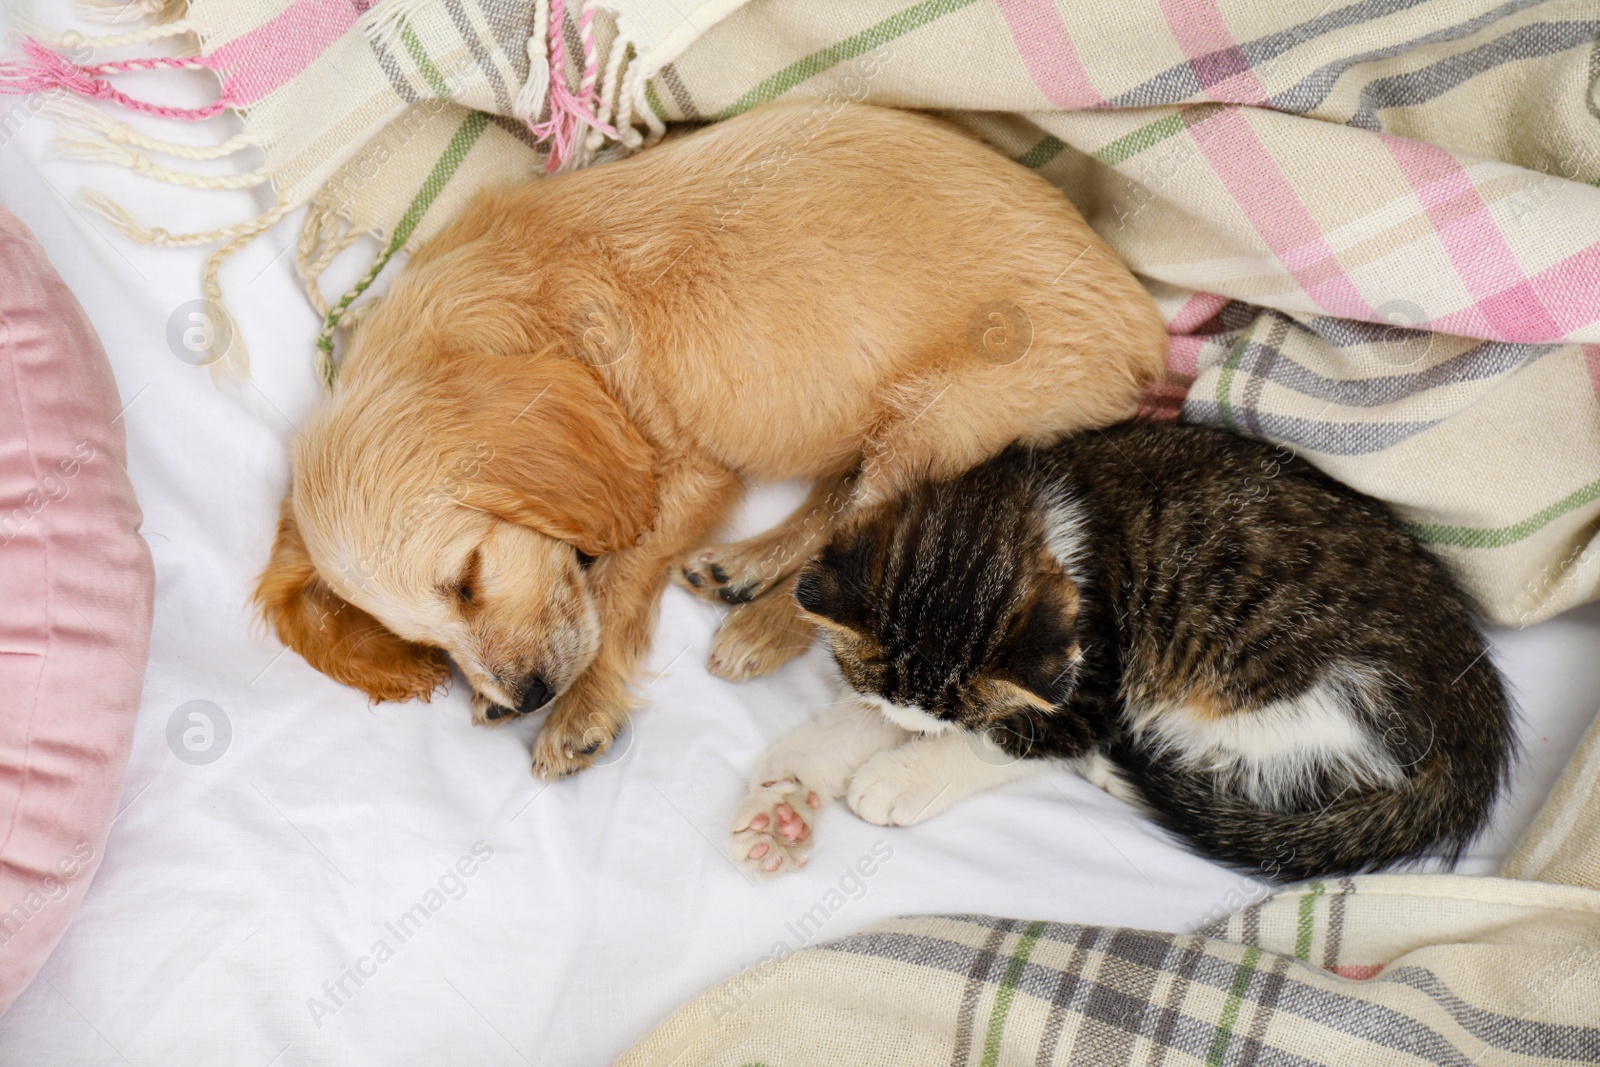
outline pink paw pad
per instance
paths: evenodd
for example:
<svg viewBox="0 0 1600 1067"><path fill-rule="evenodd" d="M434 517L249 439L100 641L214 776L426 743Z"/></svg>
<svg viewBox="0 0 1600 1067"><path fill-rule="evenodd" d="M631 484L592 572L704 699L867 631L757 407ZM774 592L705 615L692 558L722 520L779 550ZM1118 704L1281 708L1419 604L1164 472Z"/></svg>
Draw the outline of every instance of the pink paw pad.
<svg viewBox="0 0 1600 1067"><path fill-rule="evenodd" d="M739 807L732 824L732 857L748 870L771 874L787 867L803 868L808 861L811 847L813 813L821 807L821 797L791 778L760 783Z"/></svg>

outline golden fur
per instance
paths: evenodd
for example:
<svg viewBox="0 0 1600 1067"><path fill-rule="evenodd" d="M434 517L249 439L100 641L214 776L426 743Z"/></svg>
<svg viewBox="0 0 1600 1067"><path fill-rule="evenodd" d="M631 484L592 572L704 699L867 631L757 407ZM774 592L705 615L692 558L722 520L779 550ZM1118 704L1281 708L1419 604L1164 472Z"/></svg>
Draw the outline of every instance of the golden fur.
<svg viewBox="0 0 1600 1067"><path fill-rule="evenodd" d="M788 597L794 574L845 511L882 498L915 477L954 475L1019 439L1033 444L1131 415L1141 386L1162 368L1164 330L1151 300L1054 187L952 128L927 116L860 105L776 103L614 164L487 194L415 257L353 341L335 395L295 444L293 483L256 601L281 638L320 670L381 700L426 697L448 678L447 652L472 683L477 721L557 695L534 748L534 771L552 777L585 767L624 723L631 681L669 570L705 596L744 603L726 619L711 659L719 675L737 678L772 669L803 646L811 631ZM740 544L697 550L724 520L748 481L817 479L811 499L785 526Z"/></svg>

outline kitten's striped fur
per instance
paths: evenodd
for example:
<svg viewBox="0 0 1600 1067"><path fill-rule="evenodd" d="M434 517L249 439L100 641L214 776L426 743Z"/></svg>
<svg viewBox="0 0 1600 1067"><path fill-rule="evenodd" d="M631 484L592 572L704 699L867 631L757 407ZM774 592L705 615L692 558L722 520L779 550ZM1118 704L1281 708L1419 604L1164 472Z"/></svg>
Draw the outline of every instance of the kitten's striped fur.
<svg viewBox="0 0 1600 1067"><path fill-rule="evenodd" d="M824 624L845 680L904 729L942 726L985 735L1016 758L1075 760L1113 785L1201 852L1268 877L1290 879L1378 868L1436 853L1453 861L1481 828L1507 772L1513 746L1511 709L1464 598L1438 562L1404 533L1386 507L1281 451L1212 429L1131 423L1038 450L1015 449L950 481L925 484L843 529L803 573L796 592L802 608Z"/></svg>

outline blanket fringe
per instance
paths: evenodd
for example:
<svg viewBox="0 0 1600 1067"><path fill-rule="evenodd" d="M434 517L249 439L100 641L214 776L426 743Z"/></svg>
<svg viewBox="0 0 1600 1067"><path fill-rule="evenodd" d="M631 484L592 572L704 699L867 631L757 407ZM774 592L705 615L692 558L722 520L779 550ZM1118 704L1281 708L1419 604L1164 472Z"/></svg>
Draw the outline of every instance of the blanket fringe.
<svg viewBox="0 0 1600 1067"><path fill-rule="evenodd" d="M211 160L225 157L246 149L264 147L264 139L248 132L239 134L213 145L191 145L156 138L115 119L90 103L77 97L64 94L52 94L45 98L42 110L53 118L62 133L75 135L79 140L101 137L110 142L164 155L193 160Z"/></svg>
<svg viewBox="0 0 1600 1067"><path fill-rule="evenodd" d="M172 107L135 99L116 89L105 79L107 75L145 70L199 68L211 69L211 61L205 57L155 57L124 60L81 66L29 36L23 43L25 58L0 62L0 94L19 95L56 89L64 89L79 96L111 101L138 112L160 118L195 120L209 118L236 105L226 93L220 96L210 104L195 108Z"/></svg>
<svg viewBox="0 0 1600 1067"><path fill-rule="evenodd" d="M435 5L436 0L382 0L360 17L358 24L368 40L386 47L392 47L398 44L398 37L404 24L409 21L414 22L419 14Z"/></svg>
<svg viewBox="0 0 1600 1067"><path fill-rule="evenodd" d="M121 204L94 190L85 190L80 194L83 204L97 214L126 237L137 243L168 247L193 247L231 239L250 232L259 218L209 231L174 233L161 227L144 227Z"/></svg>
<svg viewBox="0 0 1600 1067"><path fill-rule="evenodd" d="M613 42L605 73L600 84L601 88L598 117L610 124L616 137L627 150L638 148L641 140L640 134L628 124L622 121L618 113L622 65L635 53L631 44L619 36ZM606 135L602 130L596 129L590 131L586 147L592 154L602 148Z"/></svg>
<svg viewBox="0 0 1600 1067"><path fill-rule="evenodd" d="M288 214L294 208L289 202L282 201L250 222L231 227L234 234L210 254L206 262L202 276L202 297L227 328L225 335L230 339L229 347L213 366L237 378L249 377L249 353L235 322L224 301L219 275L222 265L231 257Z"/></svg>
<svg viewBox="0 0 1600 1067"><path fill-rule="evenodd" d="M352 328L378 300L371 300L357 308L352 304L372 282L385 264L388 257L380 255L362 279L331 306L320 289L320 279L332 261L359 239L361 234L341 212L320 197L313 197L307 206L307 212L297 243L295 266L308 300L324 321L315 342L317 375L327 388L332 389L337 375L337 364L334 359L335 335L339 330Z"/></svg>
<svg viewBox="0 0 1600 1067"><path fill-rule="evenodd" d="M636 117L642 118L646 126L646 132L633 147L644 147L656 144L666 133L665 123L649 104L645 96L647 81L640 68L629 72L626 85L621 93L619 124L626 128L632 129Z"/></svg>
<svg viewBox="0 0 1600 1067"><path fill-rule="evenodd" d="M149 156L103 140L92 141L57 138L52 143L52 148L63 157L84 161L118 165L148 177L170 184L199 189L238 189L255 187L271 179L263 168L239 174L205 175L170 169L155 163Z"/></svg>
<svg viewBox="0 0 1600 1067"><path fill-rule="evenodd" d="M319 279L334 259L354 243L360 236L347 219L321 200L314 198L309 204L297 244L296 269L305 289L308 300L319 316L326 320L331 311L320 289Z"/></svg>
<svg viewBox="0 0 1600 1067"><path fill-rule="evenodd" d="M237 189L269 184L272 176L264 166L239 174L200 174L156 161L160 155L193 162L225 159L249 148L265 148L265 140L247 131L212 145L187 144L147 134L95 105L100 99L152 117L192 121L211 117L238 106L226 93L203 107L171 107L133 98L112 86L110 76L137 70L215 68L215 59L200 53L200 36L189 16L189 0L78 0L85 17L112 26L148 19L148 23L122 32L97 35L53 30L27 19L21 57L0 63L0 93L43 93L43 107L59 124L54 149L67 158L113 164L170 184L199 189ZM554 174L639 147L645 139L631 124L635 107L628 63L637 53L620 31L612 34L602 56L594 21L602 0L577 0L572 24L568 25L568 0L533 0L533 27L526 45L529 75L514 95L512 111L548 148L543 169ZM212 365L240 376L248 372L248 353L223 300L219 271L228 259L301 204L282 202L248 221L203 232L178 232L142 224L127 208L99 192L85 190L82 202L132 242L167 247L217 246L206 259L201 291L219 328L210 336L231 339ZM317 285L332 262L363 235L331 205L313 197L298 240L296 267L310 302L325 323L317 339L318 373L331 388L336 376L335 334L352 327L380 302L371 298L357 305L391 257L387 250L348 291L330 304ZM408 23L435 9L437 0L378 0L357 22L367 39L397 44ZM162 41L179 42L184 54L93 62L84 57L97 51ZM644 117L656 137L663 127L653 114ZM575 28L579 54L569 56L567 44Z"/></svg>
<svg viewBox="0 0 1600 1067"><path fill-rule="evenodd" d="M599 119L595 114L598 103L595 86L600 66L596 51L592 23L598 0L586 0L581 9L579 20L579 34L583 49L579 86L575 94L568 85L566 43L562 30L565 20L565 0L549 0L548 30L550 79L548 96L549 116L544 122L530 127L535 136L549 144L546 173L564 172L579 166L588 159L586 126L604 136L621 139L615 128ZM620 38L613 41L613 48L621 47Z"/></svg>
<svg viewBox="0 0 1600 1067"><path fill-rule="evenodd" d="M530 65L525 82L512 101L512 115L531 128L536 125L544 110L550 82L550 67L548 53L549 0L535 0L533 31L526 43L526 54Z"/></svg>
<svg viewBox="0 0 1600 1067"><path fill-rule="evenodd" d="M338 366L334 359L335 334L339 329L353 327L378 301L372 301L359 308L351 306L375 281L388 262L389 255L383 254L378 256L360 279L329 308L315 344L317 350L316 365L319 376L327 388L332 389L338 373Z"/></svg>
<svg viewBox="0 0 1600 1067"><path fill-rule="evenodd" d="M162 22L123 33L112 35L86 35L73 30L57 30L23 14L12 13L15 26L29 37L53 48L70 51L110 49L181 37L195 37L195 26L184 20Z"/></svg>
<svg viewBox="0 0 1600 1067"><path fill-rule="evenodd" d="M188 0L78 0L78 10L86 20L113 24L129 22L144 18L166 21L187 17Z"/></svg>

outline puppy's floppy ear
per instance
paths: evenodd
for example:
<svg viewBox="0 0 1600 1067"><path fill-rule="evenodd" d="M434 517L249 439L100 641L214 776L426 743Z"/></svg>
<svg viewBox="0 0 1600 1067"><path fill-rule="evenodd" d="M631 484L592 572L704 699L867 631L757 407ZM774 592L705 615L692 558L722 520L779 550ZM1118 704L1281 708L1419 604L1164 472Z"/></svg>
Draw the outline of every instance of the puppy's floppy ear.
<svg viewBox="0 0 1600 1067"><path fill-rule="evenodd" d="M653 451L588 366L557 354L462 357L463 385L472 405L466 416L472 425L480 427L492 450L469 477L462 502L470 506L567 542L593 557L635 545L654 522L657 504Z"/></svg>
<svg viewBox="0 0 1600 1067"><path fill-rule="evenodd" d="M315 668L335 680L362 690L374 701L427 698L450 677L448 664L443 652L403 640L384 627L377 619L339 597L319 576L309 558L289 498L282 503L276 537L268 565L259 578L253 597L259 612L285 644L300 654Z"/></svg>

